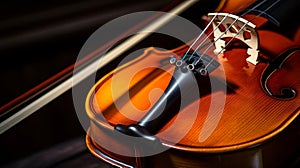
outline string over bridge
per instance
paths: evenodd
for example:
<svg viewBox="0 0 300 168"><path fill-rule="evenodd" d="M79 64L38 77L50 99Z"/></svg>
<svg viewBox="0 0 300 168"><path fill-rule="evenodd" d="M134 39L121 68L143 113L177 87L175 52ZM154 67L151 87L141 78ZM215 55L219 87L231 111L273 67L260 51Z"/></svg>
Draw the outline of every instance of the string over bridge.
<svg viewBox="0 0 300 168"><path fill-rule="evenodd" d="M225 50L226 45L224 40L221 39L229 37L238 39L242 41L249 47L247 51L247 53L249 56L246 60L251 63L255 65L258 63L258 52L259 40L255 25L249 21L246 20L238 16L232 14L224 13L210 13L209 12L208 17L213 20L212 24L213 26L214 32L214 41L216 49L215 48L215 53L220 54L224 52ZM223 21L220 23L221 19ZM222 26L217 26L220 24Z"/></svg>

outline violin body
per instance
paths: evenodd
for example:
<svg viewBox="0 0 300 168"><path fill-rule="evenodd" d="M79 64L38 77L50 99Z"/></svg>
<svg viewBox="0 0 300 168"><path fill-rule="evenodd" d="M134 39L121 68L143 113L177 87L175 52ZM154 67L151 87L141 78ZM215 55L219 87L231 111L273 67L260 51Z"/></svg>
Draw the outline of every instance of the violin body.
<svg viewBox="0 0 300 168"><path fill-rule="evenodd" d="M254 64L247 61L249 54L241 41L237 41L226 47L226 52L216 55L213 48L208 50L205 54L220 64L214 71L210 72L208 76L196 76L200 95L198 99L193 99L178 112L172 115L153 133L167 150L156 155L144 157L139 157L137 149L112 136L116 130L117 124L126 125L137 124L163 95L172 78L172 74L176 72L176 67L169 63L170 56L176 55L180 60L189 49L189 45L184 45L172 50L162 51L153 47L146 49L141 56L120 66L101 78L94 86L87 97L86 104L87 113L91 120L90 128L87 137L87 144L92 153L99 158L113 165L120 167L239 167L259 167L280 166L286 163L287 158L282 156L282 161L277 160L279 164L263 162L263 156L271 150L264 152L265 144L269 149L271 144L294 122L298 121L300 110L300 51L299 47L300 31L292 39L271 30L264 29L265 19L252 20L257 27L257 33L260 41L258 63ZM104 146L109 146L117 151L126 151L138 157L123 156L107 150ZM300 145L291 147L297 151ZM251 19L252 15L247 15L244 17ZM185 135L178 140L178 135ZM294 136L299 139L299 133Z"/></svg>

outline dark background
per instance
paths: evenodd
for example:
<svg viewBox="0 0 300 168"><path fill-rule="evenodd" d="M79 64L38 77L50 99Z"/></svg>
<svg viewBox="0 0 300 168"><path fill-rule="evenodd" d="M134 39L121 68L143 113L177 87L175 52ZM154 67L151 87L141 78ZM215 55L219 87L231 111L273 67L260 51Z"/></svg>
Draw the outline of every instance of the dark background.
<svg viewBox="0 0 300 168"><path fill-rule="evenodd" d="M48 0L44 1L30 0L26 1L16 0L2 2L0 6L0 62L1 90L0 105L3 105L23 93L69 66L75 63L79 52L83 44L92 33L102 25L111 20L120 16L134 12L148 10L160 10L170 2L170 0L153 0L149 1L131 0L111 0L107 1L91 0ZM56 165L67 157L70 157L83 151L87 151L84 145L85 132L78 121L73 105L72 96L71 91L68 91L56 99L16 125L4 133L0 135L0 166L9 164L16 168L19 164L22 167L35 166L26 162L26 159L38 165L36 167L44 167ZM38 161L31 161L51 154L42 155L41 152L53 148L52 155L56 155L49 159L52 163L45 163L41 166ZM101 162L95 159L95 165L102 166ZM81 167L79 163L72 163L72 166ZM65 146L60 144L66 144L72 147L68 150ZM61 154L56 152L61 150ZM57 148L56 145L62 145ZM67 156L63 153L69 153Z"/></svg>

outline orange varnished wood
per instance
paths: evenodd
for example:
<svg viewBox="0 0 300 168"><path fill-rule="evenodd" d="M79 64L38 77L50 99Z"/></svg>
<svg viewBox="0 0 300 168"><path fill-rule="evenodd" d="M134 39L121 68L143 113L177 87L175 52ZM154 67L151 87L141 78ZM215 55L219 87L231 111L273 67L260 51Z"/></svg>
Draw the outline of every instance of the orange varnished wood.
<svg viewBox="0 0 300 168"><path fill-rule="evenodd" d="M237 13L242 11L247 7L257 1L258 0L223 0L225 1L221 1L223 5L218 8L220 8L219 10L223 12L226 12Z"/></svg>
<svg viewBox="0 0 300 168"><path fill-rule="evenodd" d="M248 56L245 47L235 43L227 48L224 54L215 57L212 48L207 54L222 65L210 74L210 78L216 79L218 84L226 87L226 90L218 90L211 92L207 81L199 80L200 98L181 110L179 114L173 117L156 135L165 146L177 151L198 153L221 153L254 147L269 140L283 131L300 113L300 80L299 76L300 70L300 51L293 53L284 63L282 67L271 74L267 84L273 94L281 94L281 89L286 87L293 88L297 93L293 99L277 99L267 94L262 88L261 77L269 63L288 49L294 47L299 47L299 31L295 34L294 39L290 39L274 31L259 29L258 33L260 42L259 64L253 65L245 60ZM91 151L101 159L98 149L112 158L116 158L122 162L139 167L135 159L117 156L102 148L101 143L112 146L120 150L134 150L117 140L107 135L103 129L113 131L115 125L120 124L127 125L137 123L160 97L167 86L175 67L167 63L169 56L174 55L181 57L188 50L187 46L181 46L173 50L161 51L151 47L145 50L144 54L114 70L100 79L91 90L87 98L86 105L87 113L92 120L88 137L88 145ZM192 122L192 127L179 142L174 144L174 140ZM188 114L195 110L193 105L201 104L197 111L197 117L186 115L183 119L178 116L182 114ZM268 21L259 17L255 22L258 28ZM215 97L225 97L225 107L222 100ZM222 9L226 11L226 3ZM247 18L254 18L250 14Z"/></svg>
<svg viewBox="0 0 300 168"><path fill-rule="evenodd" d="M295 118L299 113L300 98L298 94L293 100L282 100L274 98L266 94L261 87L260 78L268 63L262 62L256 65L246 62L247 55L245 49L239 48L235 48L227 51L224 55L217 58L224 68L226 74L226 78L228 89L226 94L222 91L209 94L204 96L199 99L200 105L197 118L192 128L189 132L174 148L205 152L216 152L232 150L248 147L264 141L270 138L279 132ZM153 89L164 90L170 80L173 68L170 64L159 65L161 60L173 55L171 51L159 51L153 48L149 48L141 57L128 63L105 76L96 85L95 92L88 101L91 106L90 116L96 121L95 114L102 113L111 126L118 124L130 124L135 123L141 119L151 107L151 103L148 98L150 94L153 103L161 96L162 92ZM297 52L285 62L283 67L272 75L268 84L273 92L279 94L280 89L287 86L293 88L300 94L300 80L298 77L300 70L300 52ZM272 32L261 31L261 37L272 35L272 39L268 45L262 45L265 50L277 55L286 49L295 46L296 44L280 35L277 35ZM220 120L216 128L211 128L209 125L203 128L204 122L216 122L215 114L208 116L208 112L211 108L211 96L226 96L225 106L223 112L221 105L218 109L218 102L213 102L214 112L222 115ZM194 119L184 118L174 129L169 130L169 134L164 134L160 137L167 145L187 123ZM187 49L183 46L173 52L180 56ZM204 139L200 137L205 135L210 129L214 129L212 133ZM217 69L210 76L222 77ZM188 106L179 113L189 113L191 106ZM168 71L161 70L154 68L143 68L144 67L159 66ZM169 122L162 130L167 129L173 122ZM129 97L126 96L129 89ZM117 108L115 104L119 104ZM203 140L199 142L199 138Z"/></svg>

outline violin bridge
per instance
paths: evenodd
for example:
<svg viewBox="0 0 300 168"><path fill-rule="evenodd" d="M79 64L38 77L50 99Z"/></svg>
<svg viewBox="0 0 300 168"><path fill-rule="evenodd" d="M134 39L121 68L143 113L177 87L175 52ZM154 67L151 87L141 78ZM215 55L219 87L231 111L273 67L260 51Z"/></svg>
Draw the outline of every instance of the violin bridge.
<svg viewBox="0 0 300 168"><path fill-rule="evenodd" d="M215 19L212 23L213 27L214 39L215 46L216 48L214 52L217 54L221 54L224 53L225 49L228 44L226 44L225 40L222 39L227 38L234 38L238 39L242 41L249 47L246 53L250 56L245 60L255 65L258 63L258 52L259 40L255 25L249 21L246 20L238 16L232 14L224 13L209 13L208 16L211 19Z"/></svg>

